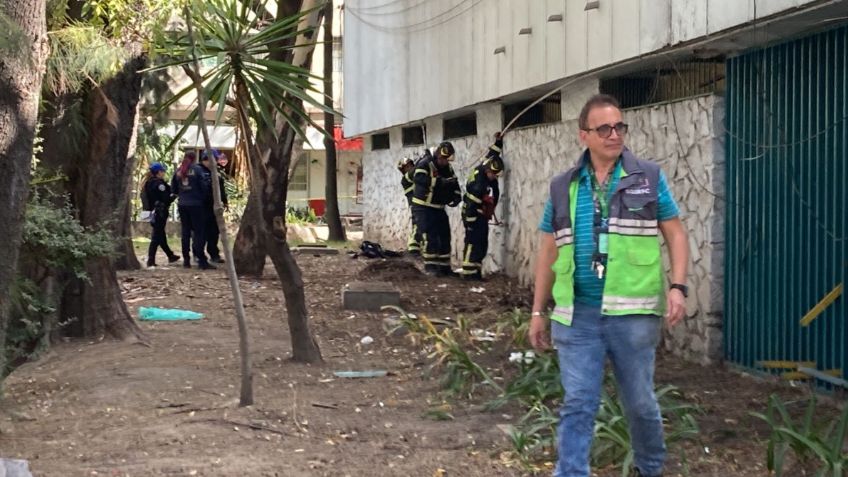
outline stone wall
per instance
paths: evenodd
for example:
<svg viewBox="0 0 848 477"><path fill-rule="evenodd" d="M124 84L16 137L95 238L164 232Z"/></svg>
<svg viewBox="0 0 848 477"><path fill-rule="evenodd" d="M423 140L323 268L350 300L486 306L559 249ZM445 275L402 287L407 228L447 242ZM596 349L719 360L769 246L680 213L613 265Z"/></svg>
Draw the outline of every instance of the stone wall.
<svg viewBox="0 0 848 477"><path fill-rule="evenodd" d="M704 96L699 98L629 111L624 115L631 129L628 145L639 156L653 159L661 165L669 180L673 195L679 205L683 222L689 235L690 247L689 282L690 296L687 300L687 319L668 333L665 340L665 347L690 360L707 364L722 357L722 340L724 260L724 238L725 196L723 130L724 107L722 99L714 96ZM668 257L664 252L664 260L668 269Z"/></svg>
<svg viewBox="0 0 848 477"><path fill-rule="evenodd" d="M627 143L637 156L652 159L660 164L668 177L673 194L681 209L681 217L689 234L691 251L689 282L691 292L687 304L687 321L667 334L665 342L667 348L691 360L706 363L721 356L724 203L717 197L724 195L724 157L721 122L724 116L722 99L712 96L702 97L625 111L625 121L631 125ZM491 228L489 255L484 263L484 272L505 271L524 285L532 284L539 235L537 229L548 193L550 178L574 165L582 149L577 133L576 109L563 103L565 121L510 131L505 140L506 172L501 180L502 199L496 213L505 225ZM367 151L364 156L364 238L382 243L385 247L404 249L409 229L409 213L400 185L400 175L395 165L401 156L420 152L422 148L401 148L400 127L390 130L392 150ZM476 136L452 140L458 153L454 166L463 184L467 174L485 152L493 133L500 128L500 109L498 105L484 105L477 108L478 132ZM453 236L454 265L459 265L463 237L458 208L449 210ZM433 146L441 140L441 118L427 119L428 145ZM595 90L590 83L581 88L581 96L592 94Z"/></svg>

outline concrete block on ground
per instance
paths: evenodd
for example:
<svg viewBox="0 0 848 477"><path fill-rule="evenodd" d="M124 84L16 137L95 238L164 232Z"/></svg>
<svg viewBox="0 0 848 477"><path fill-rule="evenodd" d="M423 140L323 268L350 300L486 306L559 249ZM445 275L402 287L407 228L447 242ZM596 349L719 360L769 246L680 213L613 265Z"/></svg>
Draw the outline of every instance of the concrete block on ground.
<svg viewBox="0 0 848 477"><path fill-rule="evenodd" d="M400 293L394 286L387 282L352 282L344 286L342 290L343 308L349 310L380 311L381 306L391 305L398 306L400 303Z"/></svg>
<svg viewBox="0 0 848 477"><path fill-rule="evenodd" d="M300 254L311 255L338 255L340 250L333 248L325 247L305 246L292 247L292 252Z"/></svg>
<svg viewBox="0 0 848 477"><path fill-rule="evenodd" d="M0 458L0 476L7 477L33 477L28 467L28 462L25 460Z"/></svg>

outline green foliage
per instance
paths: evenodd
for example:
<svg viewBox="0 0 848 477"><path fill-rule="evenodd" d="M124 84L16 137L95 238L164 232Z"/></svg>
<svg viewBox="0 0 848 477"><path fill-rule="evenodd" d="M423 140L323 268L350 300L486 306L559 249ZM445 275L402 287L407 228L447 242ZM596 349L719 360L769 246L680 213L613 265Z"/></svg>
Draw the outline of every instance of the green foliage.
<svg viewBox="0 0 848 477"><path fill-rule="evenodd" d="M503 393L487 405L491 409L496 409L512 401L516 401L525 407L530 409L539 404L551 403L561 400L563 393L560 377L560 370L556 354L551 351L538 354L532 351L524 353L513 353L510 360L518 365L519 371L515 378L508 383ZM516 360L515 355L522 355Z"/></svg>
<svg viewBox="0 0 848 477"><path fill-rule="evenodd" d="M511 337L510 344L513 348L520 349L524 349L529 348L528 333L530 321L529 312L516 308L511 311L501 316L498 321L496 327L497 334L509 333Z"/></svg>
<svg viewBox="0 0 848 477"><path fill-rule="evenodd" d="M17 276L10 294L10 316L4 349L9 367L0 371L4 376L15 366L35 356L47 346L48 332L60 323L53 323L58 297L67 279L71 277L86 278L84 263L88 258L113 254L115 249L113 235L105 228L96 230L84 227L75 219L72 209L65 198L35 191L31 195L27 205L23 234L21 262L26 268L23 275ZM45 176L40 173L35 176L36 181Z"/></svg>
<svg viewBox="0 0 848 477"><path fill-rule="evenodd" d="M543 402L539 401L532 405L512 430L509 435L513 450L519 461L525 469L536 471L540 469L534 464L538 456L551 458L555 443L556 430L559 418L556 412Z"/></svg>
<svg viewBox="0 0 848 477"><path fill-rule="evenodd" d="M595 438L591 454L592 465L603 467L611 465L622 467L622 477L627 477L630 473L634 457L629 430L622 404L618 398L617 391L612 379L608 379L608 383L602 395L601 402L595 425ZM656 391L665 427L665 440L667 448L671 449L682 441L696 438L699 432L695 415L702 412L698 407L684 402L683 397L673 385L660 386Z"/></svg>
<svg viewBox="0 0 848 477"><path fill-rule="evenodd" d="M767 468L774 472L776 477L782 477L786 453L791 450L798 462L803 465L811 463L814 459L818 461L817 477L842 477L848 468L848 454L845 450L845 439L848 432L848 406L845 406L839 420L826 420L816 421L816 399L814 395L810 398L804 414L799 421L795 422L777 395L771 395L765 414L752 412L751 415L765 421L771 430L767 448Z"/></svg>
<svg viewBox="0 0 848 477"><path fill-rule="evenodd" d="M303 225L316 224L320 222L313 209L309 207L303 208L295 208L287 205L286 214L286 224L298 224Z"/></svg>
<svg viewBox="0 0 848 477"><path fill-rule="evenodd" d="M48 59L43 84L44 89L56 96L82 89L86 83L99 84L118 72L128 56L128 52L119 44L105 36L97 27L80 23L73 23L48 33L51 54Z"/></svg>
<svg viewBox="0 0 848 477"><path fill-rule="evenodd" d="M10 292L10 321L7 329L6 340L4 351L7 365L5 369L0 370L0 376L6 376L17 364L35 357L46 347L46 342L43 338L45 329L44 322L45 318L56 311L56 307L42 291L34 281L18 276L13 283Z"/></svg>
<svg viewBox="0 0 848 477"><path fill-rule="evenodd" d="M59 269L80 278L85 278L85 262L89 257L109 256L115 253L115 243L111 233L107 228L93 229L84 227L75 219L73 211L67 200L61 197L52 197L33 192L28 203L23 231L23 242L22 249L42 267Z"/></svg>
<svg viewBox="0 0 848 477"><path fill-rule="evenodd" d="M144 39L161 33L164 27L180 3L167 0L86 0L83 4L82 10L85 18L94 26L113 38L118 38L134 36L141 34Z"/></svg>
<svg viewBox="0 0 848 477"><path fill-rule="evenodd" d="M293 49L296 36L308 32L298 30L299 20L312 12L301 12L292 16L276 19L270 23L255 14L254 9L267 7L268 1L244 2L237 0L196 0L191 2L187 10L195 30L193 39L186 32L166 38L158 52L172 59L149 70L153 71L175 67L191 67L196 60L202 63L215 62L213 66L200 74L206 99L217 106L216 123L221 121L228 101L239 86L248 98L236 97L237 107L243 109L247 115L269 131L276 132L275 112L289 124L298 135L306 137L300 123L306 122L321 130L303 109L303 102L330 113L320 99L313 98L308 92L317 92L312 81L317 79L305 68L274 59L281 50ZM186 97L195 95L195 85L191 83L162 104L161 109L167 109ZM177 141L198 117L199 106L189 114L177 136Z"/></svg>
<svg viewBox="0 0 848 477"><path fill-rule="evenodd" d="M470 397L480 385L487 384L502 394L503 390L495 381L485 369L473 360L466 348L476 351L480 351L473 343L468 320L462 317L458 318L455 327L445 326L440 332L436 327L433 322L423 316L419 317L409 314L397 307L387 306L384 310L391 309L400 313L401 326L406 326L412 339L432 347L432 351L428 357L434 360L431 369L443 369L442 385L449 395L458 395Z"/></svg>
<svg viewBox="0 0 848 477"><path fill-rule="evenodd" d="M508 360L517 370L505 386L500 386L492 376L471 358L472 354L481 351L475 343L474 336L481 334L472 332L469 319L458 318L454 326L446 326L441 331L427 318L409 314L397 307L383 307L384 310L394 310L400 314L400 326L406 327L414 343L432 346L430 357L434 362L433 369L441 369L444 387L450 395L470 397L477 385L486 383L501 393L486 405L489 410L498 409L511 403L517 405L524 413L510 432L513 458L527 471L534 472L543 469L537 462L554 460L557 425L559 418L556 411L564 398L557 355L552 351L541 353L530 351L511 352ZM595 425L594 445L591 451L592 465L602 467L615 466L621 468L621 476L626 477L632 472L633 452L626 417L611 374L606 380ZM699 431L696 416L702 412L697 406L685 402L683 395L672 385L657 387L656 393L664 423L666 446L671 450L680 448L680 442L697 438ZM518 309L500 318L494 336L506 336L510 346L524 343L529 316Z"/></svg>

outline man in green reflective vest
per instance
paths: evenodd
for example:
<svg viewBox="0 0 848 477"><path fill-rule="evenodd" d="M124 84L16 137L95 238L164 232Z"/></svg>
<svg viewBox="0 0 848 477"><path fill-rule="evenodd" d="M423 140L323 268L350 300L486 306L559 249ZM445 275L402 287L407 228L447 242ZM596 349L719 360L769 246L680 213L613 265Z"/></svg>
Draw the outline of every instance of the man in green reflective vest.
<svg viewBox="0 0 848 477"><path fill-rule="evenodd" d="M672 327L684 317L689 242L664 174L655 163L636 158L623 144L628 130L617 101L608 95L595 95L584 105L579 117L579 138L586 148L575 167L553 178L540 229L542 238L536 264L534 301L529 333L530 344L541 350L556 345L565 395L558 432L558 459L555 477L589 477L589 456L596 413L599 405L606 357L611 362L630 429L636 475L643 477L661 477L666 452L660 412L653 386L655 351L661 331L661 315ZM665 238L671 261L671 285L666 293L658 232ZM546 312L546 306L552 296L556 305L552 312Z"/></svg>

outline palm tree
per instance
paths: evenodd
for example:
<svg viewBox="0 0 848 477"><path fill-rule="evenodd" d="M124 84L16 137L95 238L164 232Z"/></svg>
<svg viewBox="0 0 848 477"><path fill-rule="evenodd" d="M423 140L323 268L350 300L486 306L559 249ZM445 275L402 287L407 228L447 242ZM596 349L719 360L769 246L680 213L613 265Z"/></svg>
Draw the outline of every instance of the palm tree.
<svg viewBox="0 0 848 477"><path fill-rule="evenodd" d="M280 2L275 20L256 13L268 11L267 2L242 2L238 0L213 0L192 3L188 14L193 24L193 35L182 34L172 38L162 51L175 59L155 68L182 67L195 83L184 88L163 104L165 109L188 95L195 93L197 84L202 84L202 93L216 108L216 122L221 121L228 106L234 110L240 134L246 141L251 174L251 192L257 199L261 217L259 230L283 286L295 361L312 362L322 359L318 347L309 330L301 272L288 247L285 235L285 206L291 150L295 136L304 137L304 125L308 123L320 129L309 117L303 107L304 100L326 111L322 103L308 95L313 89L308 64L314 44L311 37L318 20L317 2ZM202 73L191 68L196 60L215 60L217 65ZM206 110L204 103L191 112L178 136ZM258 125L259 135L253 135L252 121Z"/></svg>

